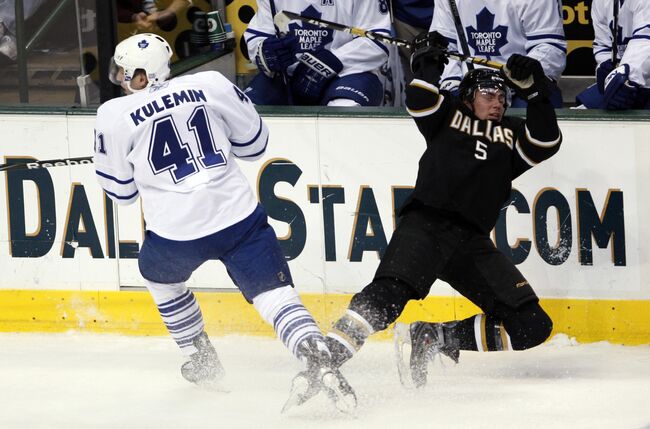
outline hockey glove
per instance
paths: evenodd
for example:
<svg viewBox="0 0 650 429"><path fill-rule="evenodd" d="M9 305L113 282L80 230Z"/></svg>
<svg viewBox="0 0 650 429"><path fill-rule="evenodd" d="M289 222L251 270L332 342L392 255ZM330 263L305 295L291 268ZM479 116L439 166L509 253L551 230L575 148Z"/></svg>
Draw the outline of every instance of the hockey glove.
<svg viewBox="0 0 650 429"><path fill-rule="evenodd" d="M517 94L521 98L529 103L543 100L548 98L549 92L549 80L544 73L543 69L540 62L533 58L517 54L513 54L508 60L502 71L507 83Z"/></svg>
<svg viewBox="0 0 650 429"><path fill-rule="evenodd" d="M410 67L414 77L437 85L445 66L449 61L444 52L448 45L447 39L439 33L435 32L423 32L416 36L412 45L412 52L410 58Z"/></svg>
<svg viewBox="0 0 650 429"><path fill-rule="evenodd" d="M639 85L629 80L629 65L623 64L609 73L605 79L603 100L604 98L605 109L610 110L620 110L634 108L639 94Z"/></svg>
<svg viewBox="0 0 650 429"><path fill-rule="evenodd" d="M283 72L292 64L296 62L295 55L298 49L298 39L294 36L290 35L282 38L274 37L270 37L264 40L258 47L255 57L255 61L259 70L272 79L277 72Z"/></svg>
<svg viewBox="0 0 650 429"><path fill-rule="evenodd" d="M614 68L614 66L611 60L606 60L596 67L596 81L598 90L602 94L604 93L605 81L606 78Z"/></svg>
<svg viewBox="0 0 650 429"><path fill-rule="evenodd" d="M296 98L302 105L319 104L321 98L327 84L339 74L343 68L341 61L331 52L325 49L321 49L313 52L304 52L298 56L299 63L293 74L291 84L292 92Z"/></svg>

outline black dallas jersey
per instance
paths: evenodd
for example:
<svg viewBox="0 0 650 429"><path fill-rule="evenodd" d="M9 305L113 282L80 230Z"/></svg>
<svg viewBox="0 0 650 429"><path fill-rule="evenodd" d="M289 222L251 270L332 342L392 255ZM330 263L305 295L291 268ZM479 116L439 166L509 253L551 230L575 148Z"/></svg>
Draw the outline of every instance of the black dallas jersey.
<svg viewBox="0 0 650 429"><path fill-rule="evenodd" d="M529 105L526 119L505 116L502 121L480 120L457 98L444 91L439 93L436 87L424 81L415 80L406 88L407 108L426 140L427 147L419 162L419 169L415 189L406 205L415 200L425 205L457 214L485 233L489 233L496 223L501 209L510 196L512 180L537 164L553 155L559 148L562 139L551 103L537 103Z"/></svg>

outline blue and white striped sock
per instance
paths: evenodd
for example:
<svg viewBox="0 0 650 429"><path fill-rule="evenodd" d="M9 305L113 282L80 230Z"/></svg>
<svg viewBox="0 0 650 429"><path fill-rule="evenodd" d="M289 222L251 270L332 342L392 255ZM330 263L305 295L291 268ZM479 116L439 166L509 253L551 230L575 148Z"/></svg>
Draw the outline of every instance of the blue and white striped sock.
<svg viewBox="0 0 650 429"><path fill-rule="evenodd" d="M299 344L311 337L315 337L324 340L323 336L314 319L301 302L297 304L293 303L282 307L273 319L273 326L275 331L284 344L295 356L300 357L297 349Z"/></svg>
<svg viewBox="0 0 650 429"><path fill-rule="evenodd" d="M315 338L324 342L324 337L312 316L302 303L294 288L290 286L286 286L262 293L253 299L253 304L260 314L268 323L272 325L276 333L283 343L296 357L301 358L301 354L298 350L299 345L304 341L310 338Z"/></svg>
<svg viewBox="0 0 650 429"><path fill-rule="evenodd" d="M204 323L201 311L193 293L186 287L184 283L170 284L160 284L151 282L147 282L147 286L158 308L160 314L164 323L172 337L180 348L182 353L188 356L197 351L193 344L193 340L204 330Z"/></svg>

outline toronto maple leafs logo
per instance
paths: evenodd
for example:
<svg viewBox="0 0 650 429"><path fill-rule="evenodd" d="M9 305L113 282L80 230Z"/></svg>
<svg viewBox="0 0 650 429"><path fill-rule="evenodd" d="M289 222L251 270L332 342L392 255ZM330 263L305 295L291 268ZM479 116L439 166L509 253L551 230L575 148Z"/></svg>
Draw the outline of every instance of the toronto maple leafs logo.
<svg viewBox="0 0 650 429"><path fill-rule="evenodd" d="M468 38L468 43L474 50L478 54L484 56L488 59L492 56L501 56L500 50L504 45L508 43L507 37L508 27L501 25L494 27L495 15L490 12L487 8L483 8L476 18L476 28L472 27L466 27Z"/></svg>
<svg viewBox="0 0 650 429"><path fill-rule="evenodd" d="M293 22L289 24L289 32L297 37L299 41L299 47L300 51L312 51L325 46L332 42L333 36L333 30L306 23ZM310 6L301 12L301 15L313 18L321 18L322 13L312 6Z"/></svg>
<svg viewBox="0 0 650 429"><path fill-rule="evenodd" d="M148 47L149 45L149 43L145 40L144 39L139 42L138 41L138 46L140 49L144 49Z"/></svg>

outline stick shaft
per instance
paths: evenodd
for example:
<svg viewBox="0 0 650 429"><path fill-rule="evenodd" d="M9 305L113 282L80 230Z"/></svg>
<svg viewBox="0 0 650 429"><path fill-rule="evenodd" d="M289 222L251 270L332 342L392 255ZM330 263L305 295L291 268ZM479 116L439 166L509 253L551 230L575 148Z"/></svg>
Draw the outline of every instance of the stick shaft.
<svg viewBox="0 0 650 429"><path fill-rule="evenodd" d="M453 19L457 34L463 53L468 56L470 55L469 47L462 24L457 6L455 0L449 0L449 4L452 14ZM468 65L468 69L470 70L474 69L470 62Z"/></svg>
<svg viewBox="0 0 650 429"><path fill-rule="evenodd" d="M612 63L616 68L618 60L617 58L618 54L618 26L619 4L619 0L614 0L613 5L613 12L612 39L613 37L612 46Z"/></svg>
<svg viewBox="0 0 650 429"><path fill-rule="evenodd" d="M353 27L325 20L305 16L295 13L287 11L282 11L286 16L293 20L300 20L319 27L331 29L344 32L358 36L367 38L385 43L404 47L408 49L412 49L412 44L405 40L391 37L387 35L369 30ZM445 55L450 58L472 64L477 64L496 69L501 69L504 64L485 59L473 57L458 52L448 51L444 51Z"/></svg>

